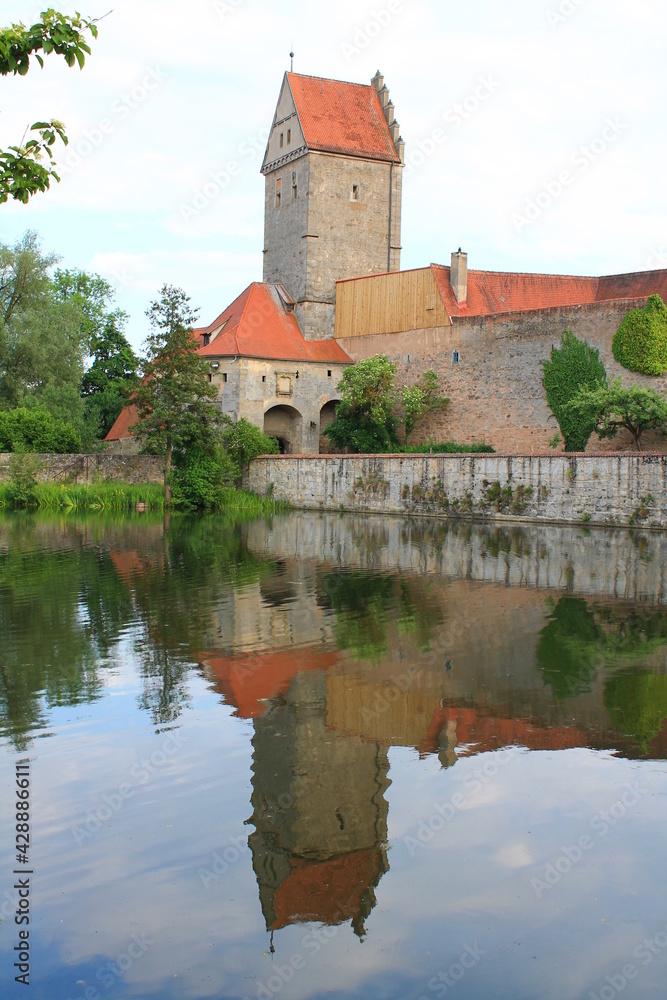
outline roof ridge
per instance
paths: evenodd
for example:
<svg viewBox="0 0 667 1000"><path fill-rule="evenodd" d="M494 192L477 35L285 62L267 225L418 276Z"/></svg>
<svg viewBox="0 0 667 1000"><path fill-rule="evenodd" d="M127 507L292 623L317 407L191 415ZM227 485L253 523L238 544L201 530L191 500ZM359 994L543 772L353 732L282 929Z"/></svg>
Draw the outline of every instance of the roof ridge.
<svg viewBox="0 0 667 1000"><path fill-rule="evenodd" d="M316 76L312 74L303 74L287 71L287 77L296 77L314 80L320 80L326 82L343 84L347 86L355 86L375 89L375 88L372 82L366 84L335 78Z"/></svg>
<svg viewBox="0 0 667 1000"><path fill-rule="evenodd" d="M601 277L593 275L584 275L564 274L552 272L528 271L509 271L489 270L473 268L468 268L467 274L484 274L506 276L528 276L558 278L571 278L579 280L590 280L599 281ZM432 263L431 266L441 268L445 270L451 270L451 265L445 264ZM616 277L619 275L610 275L604 277ZM628 272L628 274L633 273L646 273L644 272Z"/></svg>

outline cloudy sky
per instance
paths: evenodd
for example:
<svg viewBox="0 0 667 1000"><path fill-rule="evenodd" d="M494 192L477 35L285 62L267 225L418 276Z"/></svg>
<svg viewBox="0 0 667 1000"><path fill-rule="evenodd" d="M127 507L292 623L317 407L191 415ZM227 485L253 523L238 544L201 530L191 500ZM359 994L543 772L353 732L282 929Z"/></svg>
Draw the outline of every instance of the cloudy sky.
<svg viewBox="0 0 667 1000"><path fill-rule="evenodd" d="M667 6L655 0L474 0L340 0L334 5L292 0L99 0L58 3L60 10L102 17L113 5L82 73L52 57L41 72L36 64L26 78L0 80L0 146L16 143L34 120L52 117L65 121L71 145L59 151L63 182L24 205L0 206L0 241L11 243L29 228L39 232L45 249L62 255L62 265L97 271L115 284L118 303L131 314L129 337L138 346L146 334L144 311L164 281L184 287L208 324L251 280L261 280L263 233L263 179L258 171L291 46L298 72L368 83L378 67L385 76L405 141L408 165L403 193L403 268L448 262L451 251L462 245L472 268L587 274L605 274L667 266L667 199L665 176L667 121ZM35 19L45 4L22 0L0 0L0 24Z"/></svg>

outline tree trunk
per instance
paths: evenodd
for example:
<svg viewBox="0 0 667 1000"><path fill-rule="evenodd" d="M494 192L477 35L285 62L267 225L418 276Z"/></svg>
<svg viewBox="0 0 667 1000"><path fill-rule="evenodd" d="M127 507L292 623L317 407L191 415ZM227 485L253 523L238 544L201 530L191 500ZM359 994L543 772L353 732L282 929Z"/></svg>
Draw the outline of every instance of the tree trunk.
<svg viewBox="0 0 667 1000"><path fill-rule="evenodd" d="M172 447L171 437L168 435L167 442L167 448L164 472L165 507L167 507L171 500L171 489L169 479L171 467Z"/></svg>

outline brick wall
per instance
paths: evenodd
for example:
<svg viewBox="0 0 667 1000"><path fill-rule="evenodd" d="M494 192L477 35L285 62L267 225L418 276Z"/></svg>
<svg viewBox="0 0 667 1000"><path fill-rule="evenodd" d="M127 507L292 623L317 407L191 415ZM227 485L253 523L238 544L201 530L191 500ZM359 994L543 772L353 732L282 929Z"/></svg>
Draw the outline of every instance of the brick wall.
<svg viewBox="0 0 667 1000"><path fill-rule="evenodd" d="M432 415L415 430L412 442L450 439L463 443L484 440L498 451L520 454L539 454L548 450L548 440L559 428L547 404L542 382L541 361L549 358L552 345L559 346L562 333L568 329L598 348L610 380L622 375L624 383L638 382L664 391L667 387L667 376L652 378L628 372L614 361L611 347L613 337L627 311L645 303L645 299L543 310L505 317L454 319L452 327L379 336L340 339L341 345L354 360L385 352L398 366L396 386L413 383L429 367L438 372L443 393L451 399L446 412ZM586 452L611 452L633 447L629 433L621 432L615 440L601 441L592 434ZM643 444L652 450L665 451L665 440L657 435L647 435ZM459 351L459 365L452 364L453 351Z"/></svg>
<svg viewBox="0 0 667 1000"><path fill-rule="evenodd" d="M276 499L287 500L294 508L359 511L462 518L542 521L560 523L588 523L612 526L642 525L646 527L667 528L667 456L643 453L615 455L573 455L519 456L483 455L449 456L443 455L270 457L254 459L246 476L246 487L261 495L272 491Z"/></svg>

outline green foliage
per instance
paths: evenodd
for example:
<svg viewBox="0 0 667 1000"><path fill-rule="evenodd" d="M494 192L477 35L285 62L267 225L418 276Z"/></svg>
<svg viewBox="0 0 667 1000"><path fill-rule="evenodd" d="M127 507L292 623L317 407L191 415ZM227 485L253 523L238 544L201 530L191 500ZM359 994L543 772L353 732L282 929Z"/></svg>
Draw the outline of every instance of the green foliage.
<svg viewBox="0 0 667 1000"><path fill-rule="evenodd" d="M487 454L494 453L495 449L492 446L482 442L478 443L463 444L452 441L437 442L433 441L414 446L404 446L400 448L401 453L422 454L426 454L430 453L437 454Z"/></svg>
<svg viewBox="0 0 667 1000"><path fill-rule="evenodd" d="M73 424L65 421L55 419L49 411L41 407L31 408L21 407L14 410L0 412L0 452L74 453L79 452L81 448L81 438Z"/></svg>
<svg viewBox="0 0 667 1000"><path fill-rule="evenodd" d="M33 470L28 469L24 476L23 494L19 494L16 488L12 486L13 478L8 484L0 485L0 507L15 509L28 507L46 511L82 512L87 511L110 513L127 513L133 511L137 503L146 503L150 510L160 511L164 510L164 491L162 487L152 484L140 484L132 485L109 482L102 482L90 485L70 483L37 483ZM29 456L20 456L25 461Z"/></svg>
<svg viewBox="0 0 667 1000"><path fill-rule="evenodd" d="M394 410L396 399L394 384L396 365L384 355L378 355L361 361L346 369L338 386L341 396L334 420L324 432L335 447L365 453L391 451L399 444Z"/></svg>
<svg viewBox="0 0 667 1000"><path fill-rule="evenodd" d="M64 15L50 7L41 14L40 20L29 27L19 23L0 29L0 75L27 75L32 55L43 68L43 55L54 53L63 57L68 66L78 65L83 68L86 54L91 53L86 38L87 32L95 39L99 31L94 21L82 19L78 13L73 16ZM51 179L60 180L54 166L52 148L59 137L66 145L68 141L63 123L54 120L33 123L29 131L37 135L18 145L10 146L8 150L0 150L0 205L11 197L25 204L34 193L47 191ZM43 163L45 153L48 163Z"/></svg>
<svg viewBox="0 0 667 1000"><path fill-rule="evenodd" d="M209 366L207 361L197 353L198 346L191 329L199 312L190 308L190 300L183 290L164 284L159 297L146 311L152 328L146 343L145 378L132 395L140 418L134 429L137 438L150 450L166 453L165 474L165 490L168 503L170 498L169 476L173 451L184 456L189 449L212 453L220 439L221 414L213 404L218 389L208 382Z"/></svg>
<svg viewBox="0 0 667 1000"><path fill-rule="evenodd" d="M401 398L405 431L405 440L406 444L416 424L420 421L429 413L444 409L449 404L449 399L441 395L439 388L437 373L433 370L429 370L422 374L417 383L411 386L404 386L401 392Z"/></svg>
<svg viewBox="0 0 667 1000"><path fill-rule="evenodd" d="M644 431L656 430L664 434L667 430L667 396L658 394L654 389L635 385L624 387L618 378L612 385L604 384L592 389L582 389L564 408L567 415L579 423L591 424L599 438L614 438L621 427L627 429L632 436L637 450L641 451L641 438Z"/></svg>
<svg viewBox="0 0 667 1000"><path fill-rule="evenodd" d="M37 477L38 465L35 457L20 453L13 456L10 462L10 473L9 480L0 494L0 502L14 509L20 509L35 505L36 501Z"/></svg>
<svg viewBox="0 0 667 1000"><path fill-rule="evenodd" d="M212 511L223 509L223 491L225 487L232 487L236 478L237 466L230 456L220 446L212 451L191 448L186 454L179 456L172 472L172 503L174 507L189 511L200 510Z"/></svg>
<svg viewBox="0 0 667 1000"><path fill-rule="evenodd" d="M667 371L667 308L659 295L653 295L648 300L645 308L640 308L627 313L613 339L612 348L614 358L627 370L639 372L649 375L661 375Z"/></svg>
<svg viewBox="0 0 667 1000"><path fill-rule="evenodd" d="M573 333L566 331L562 337L560 349L553 347L550 361L542 361L543 373L543 385L546 391L547 401L558 422L564 441L565 451L584 451L589 438L595 427L593 420L585 420L568 411L566 407L581 388L593 388L606 382L606 372L597 350L575 337Z"/></svg>
<svg viewBox="0 0 667 1000"><path fill-rule="evenodd" d="M251 460L260 455L279 454L279 446L276 439L270 437L243 417L234 424L227 420L222 436L223 447L236 466L236 479L240 476Z"/></svg>
<svg viewBox="0 0 667 1000"><path fill-rule="evenodd" d="M84 441L87 437L80 388L87 348L84 319L80 302L72 299L65 301L59 296L49 273L57 258L42 252L35 234L29 232L12 247L0 246L0 410L28 406L41 406L49 410L54 417L72 422Z"/></svg>

